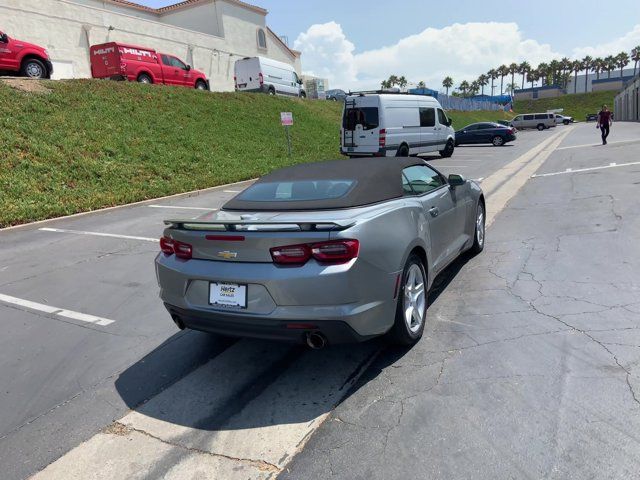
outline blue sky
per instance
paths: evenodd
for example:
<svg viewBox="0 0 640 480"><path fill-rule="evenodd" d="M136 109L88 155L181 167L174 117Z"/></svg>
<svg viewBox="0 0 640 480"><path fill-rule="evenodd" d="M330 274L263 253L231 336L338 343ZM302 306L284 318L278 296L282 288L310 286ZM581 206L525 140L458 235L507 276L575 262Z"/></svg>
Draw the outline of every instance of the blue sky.
<svg viewBox="0 0 640 480"><path fill-rule="evenodd" d="M452 74L457 83L463 77L472 79L487 69L502 63L526 60L533 64L560 56L579 57L589 54L593 55L614 54L640 44L640 8L637 0L539 0L535 2L455 0L451 1L400 0L389 2L357 0L326 0L322 1L296 0L248 0L270 11L266 22L277 33L288 37L290 45L303 51L303 69L310 73L329 77L333 87L372 87L378 85L381 78L391 73L404 74L412 81L423 80L437 88L443 74ZM160 6L176 3L169 0L136 0L150 6Z"/></svg>

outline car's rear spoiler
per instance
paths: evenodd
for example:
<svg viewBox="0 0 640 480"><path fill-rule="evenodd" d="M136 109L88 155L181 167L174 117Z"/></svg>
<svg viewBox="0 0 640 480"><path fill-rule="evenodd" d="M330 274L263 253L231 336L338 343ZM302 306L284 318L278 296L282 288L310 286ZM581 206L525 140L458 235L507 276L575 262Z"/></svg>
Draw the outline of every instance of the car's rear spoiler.
<svg viewBox="0 0 640 480"><path fill-rule="evenodd" d="M165 225L169 226L176 229L187 230L215 230L236 231L240 230L244 231L259 230L263 231L268 230L274 231L281 230L290 230L294 229L304 231L323 230L321 231L342 230L351 227L357 222L353 219L335 220L286 221L278 220L204 220L179 219L164 220Z"/></svg>

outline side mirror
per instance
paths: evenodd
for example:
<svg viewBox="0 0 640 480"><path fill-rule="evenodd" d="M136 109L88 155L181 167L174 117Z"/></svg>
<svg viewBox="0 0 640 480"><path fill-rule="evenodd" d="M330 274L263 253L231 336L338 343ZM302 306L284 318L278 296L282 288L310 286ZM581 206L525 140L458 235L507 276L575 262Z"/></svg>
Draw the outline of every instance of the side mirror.
<svg viewBox="0 0 640 480"><path fill-rule="evenodd" d="M8 35L5 33L0 33L0 42L3 43L8 43Z"/></svg>
<svg viewBox="0 0 640 480"><path fill-rule="evenodd" d="M447 121L447 126L451 126L453 122L452 119L453 118L448 118Z"/></svg>
<svg viewBox="0 0 640 480"><path fill-rule="evenodd" d="M454 188L460 186L464 185L466 183L466 179L461 175L455 174L450 174L448 177L448 182L450 186Z"/></svg>
<svg viewBox="0 0 640 480"><path fill-rule="evenodd" d="M186 67L186 71L190 71L192 69L191 65L187 65Z"/></svg>

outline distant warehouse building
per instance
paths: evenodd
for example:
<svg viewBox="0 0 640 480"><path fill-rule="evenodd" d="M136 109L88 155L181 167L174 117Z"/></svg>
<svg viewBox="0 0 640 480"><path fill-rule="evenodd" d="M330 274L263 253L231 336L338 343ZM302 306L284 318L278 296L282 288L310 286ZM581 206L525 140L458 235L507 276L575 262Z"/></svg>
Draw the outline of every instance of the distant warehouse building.
<svg viewBox="0 0 640 480"><path fill-rule="evenodd" d="M1 0L0 5L0 28L10 36L47 47L54 64L54 78L90 78L89 46L113 41L144 46L178 56L197 69L205 72L210 79L212 90L229 91L234 89L234 64L237 59L259 55L290 64L301 74L301 53L293 50L266 25L267 10L238 0L188 0L165 7L155 9L124 0Z"/></svg>
<svg viewBox="0 0 640 480"><path fill-rule="evenodd" d="M614 99L614 108L615 120L630 121L640 121L640 76L637 76L627 83L624 88Z"/></svg>

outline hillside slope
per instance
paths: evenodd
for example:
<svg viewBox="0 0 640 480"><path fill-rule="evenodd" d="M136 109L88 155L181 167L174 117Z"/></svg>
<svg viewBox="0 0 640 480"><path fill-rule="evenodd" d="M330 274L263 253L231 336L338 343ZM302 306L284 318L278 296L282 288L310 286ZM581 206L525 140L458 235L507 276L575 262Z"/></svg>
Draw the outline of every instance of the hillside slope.
<svg viewBox="0 0 640 480"><path fill-rule="evenodd" d="M0 204L0 227L137 201L257 177L276 168L295 163L339 157L339 131L341 104L333 102L309 101L252 94L198 92L190 89L90 80L43 82L45 89L32 82L27 83L30 92L15 90L0 81ZM512 117L501 112L450 112L457 129L475 121ZM295 124L291 129L294 156L288 158L284 128L280 124L280 111L293 111Z"/></svg>
<svg viewBox="0 0 640 480"><path fill-rule="evenodd" d="M603 104L607 104L613 111L613 100L618 91L603 91L578 94L564 95L563 97L531 100L520 100L514 102L514 109L519 113L524 113L545 112L548 110L562 108L564 109L563 114L574 117L575 121L584 121L587 114L592 113L597 113Z"/></svg>

